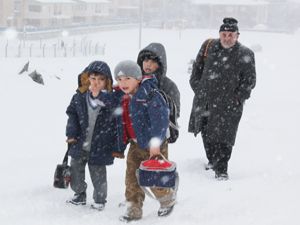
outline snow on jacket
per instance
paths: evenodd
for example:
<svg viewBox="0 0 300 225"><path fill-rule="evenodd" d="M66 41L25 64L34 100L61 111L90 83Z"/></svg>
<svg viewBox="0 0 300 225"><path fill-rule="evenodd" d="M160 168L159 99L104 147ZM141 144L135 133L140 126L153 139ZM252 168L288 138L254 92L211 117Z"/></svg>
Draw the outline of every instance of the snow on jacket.
<svg viewBox="0 0 300 225"><path fill-rule="evenodd" d="M100 94L103 105L102 105L96 120L91 145L89 161L90 165L108 165L113 164L113 160L112 153L115 147L115 141L116 129L114 117L112 115L112 107L111 102L109 97L109 93L100 92ZM78 159L82 150L83 144L86 138L86 130L88 126L88 115L87 96L89 92L80 93L78 90L77 93L73 96L70 104L67 108L66 112L68 116L66 131L66 136L69 138L67 139L74 138L78 141L71 145L69 153L70 156L76 159Z"/></svg>
<svg viewBox="0 0 300 225"><path fill-rule="evenodd" d="M156 82L158 81L154 78L143 80L136 93L133 95L129 104L129 110L133 127L136 135L137 143L141 148L146 149L150 148L151 141L155 138L159 139L162 143L166 138L166 132L168 128L169 122L169 112L168 107L163 97L159 93L154 91L157 87ZM118 147L119 151L124 151L128 143L124 143L124 131L123 127L121 101L124 94L121 90L114 92L115 103L117 107L115 111L115 114L117 118L117 131Z"/></svg>

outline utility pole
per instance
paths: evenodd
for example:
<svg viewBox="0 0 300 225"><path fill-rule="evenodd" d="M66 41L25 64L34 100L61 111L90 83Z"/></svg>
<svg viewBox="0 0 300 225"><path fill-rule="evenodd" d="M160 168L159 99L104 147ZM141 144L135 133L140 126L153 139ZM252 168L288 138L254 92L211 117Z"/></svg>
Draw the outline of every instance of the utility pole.
<svg viewBox="0 0 300 225"><path fill-rule="evenodd" d="M141 49L142 32L143 18L144 4L144 0L142 0L138 1L140 2L139 7L139 20L140 18L139 25L139 49Z"/></svg>

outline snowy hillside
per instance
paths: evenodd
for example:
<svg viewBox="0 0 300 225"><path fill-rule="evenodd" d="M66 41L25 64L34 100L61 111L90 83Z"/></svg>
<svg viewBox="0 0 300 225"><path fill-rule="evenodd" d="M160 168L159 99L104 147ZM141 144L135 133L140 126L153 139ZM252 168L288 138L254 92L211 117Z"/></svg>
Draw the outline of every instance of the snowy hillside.
<svg viewBox="0 0 300 225"><path fill-rule="evenodd" d="M180 179L178 202L172 214L166 218L157 218L156 214L159 204L147 197L144 206L144 219L132 224L163 224L182 225L186 224L219 225L299 225L300 221L298 213L300 206L300 168L299 159L300 155L299 132L300 123L299 72L300 32L293 35L269 33L241 32L240 42L256 49L261 46L262 50L256 52L257 84L250 99L246 103L236 142L229 165L230 180L224 182L215 180L213 172L204 170L205 156L200 135L196 138L191 134L187 133L188 121L192 103L193 92L189 86L188 62L195 57L202 43L206 38L218 35L218 30L188 30L184 31L147 29L143 31L142 47L152 42L160 42L166 46L168 65L168 74L177 84L181 93L182 110L179 122L181 127L180 138L176 144L169 146L170 159L177 162ZM124 30L99 33L87 36L92 40L96 40L106 45L105 55L100 57L52 58L0 58L0 100L1 176L0 197L1 201L0 216L0 225L74 225L123 224L117 220L126 208L118 208L119 203L124 200L124 190L125 160L116 160L113 166L108 167L108 202L103 212L95 211L89 208L92 198L91 182L88 175L88 206L70 206L64 202L74 195L70 189L62 190L53 188L53 175L56 165L61 162L66 149L65 139L66 109L77 86L77 74L90 62L97 59L107 61L112 70L120 60L129 59L136 60L138 52L138 30ZM45 86L33 82L27 74L35 69L44 76ZM28 60L30 61L28 73L17 74ZM0 36L0 44L6 43ZM69 41L80 36L69 37Z"/></svg>

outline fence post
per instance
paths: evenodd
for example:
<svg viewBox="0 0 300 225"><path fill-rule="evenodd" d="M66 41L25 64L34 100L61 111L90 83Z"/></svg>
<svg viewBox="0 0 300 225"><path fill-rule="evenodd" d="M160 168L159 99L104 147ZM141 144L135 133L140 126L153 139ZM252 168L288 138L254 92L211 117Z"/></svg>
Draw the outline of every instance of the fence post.
<svg viewBox="0 0 300 225"><path fill-rule="evenodd" d="M56 57L56 44L53 44L54 52L54 57Z"/></svg>
<svg viewBox="0 0 300 225"><path fill-rule="evenodd" d="M43 51L42 49L43 53L43 57L45 57L45 48L46 44L43 44Z"/></svg>
<svg viewBox="0 0 300 225"><path fill-rule="evenodd" d="M87 56L87 49L88 45L86 43L84 46L84 53L83 51L84 54L82 55Z"/></svg>
<svg viewBox="0 0 300 225"><path fill-rule="evenodd" d="M75 53L76 45L75 40L73 40L73 57L75 57Z"/></svg>
<svg viewBox="0 0 300 225"><path fill-rule="evenodd" d="M91 47L92 41L90 40L88 45L89 45L88 49L89 47L89 55L91 55Z"/></svg>
<svg viewBox="0 0 300 225"><path fill-rule="evenodd" d="M99 43L97 42L95 46L95 55L98 55L98 49Z"/></svg>
<svg viewBox="0 0 300 225"><path fill-rule="evenodd" d="M30 45L29 53L29 57L32 57L32 48L33 44Z"/></svg>
<svg viewBox="0 0 300 225"><path fill-rule="evenodd" d="M18 53L17 57L21 57L21 43L20 41L18 48Z"/></svg>
<svg viewBox="0 0 300 225"><path fill-rule="evenodd" d="M86 36L82 38L81 41L80 51L83 53L85 49L85 45L87 44L85 44L87 36L86 38Z"/></svg>
<svg viewBox="0 0 300 225"><path fill-rule="evenodd" d="M5 47L5 57L9 56L8 55L8 39Z"/></svg>

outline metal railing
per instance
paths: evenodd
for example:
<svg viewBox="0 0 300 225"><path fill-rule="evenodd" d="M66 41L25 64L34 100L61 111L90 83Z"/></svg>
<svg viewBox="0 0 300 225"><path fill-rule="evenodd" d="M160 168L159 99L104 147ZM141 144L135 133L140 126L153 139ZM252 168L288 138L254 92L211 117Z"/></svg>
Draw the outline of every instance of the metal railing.
<svg viewBox="0 0 300 225"><path fill-rule="evenodd" d="M66 44L60 40L56 43L46 42L39 41L41 42L31 42L25 43L21 41L17 44L8 42L3 46L0 46L0 57L6 57L4 58L11 57L69 57L86 56L105 55L105 44L95 43L91 41L83 41L70 43Z"/></svg>

